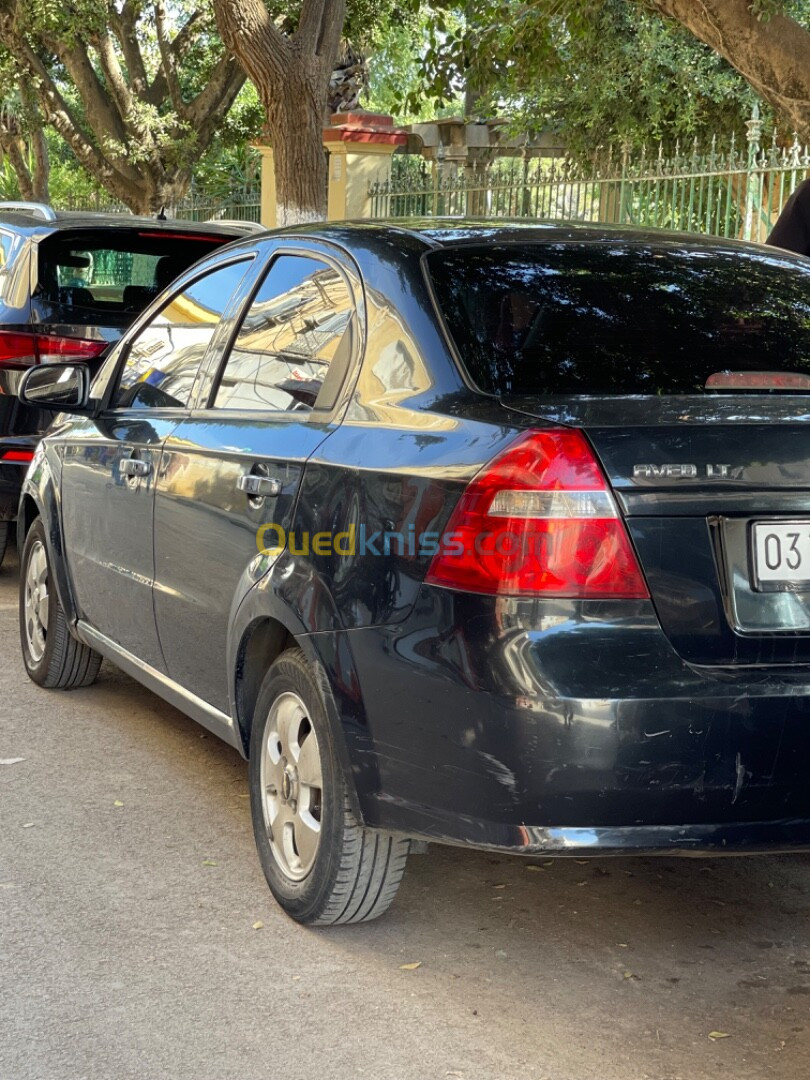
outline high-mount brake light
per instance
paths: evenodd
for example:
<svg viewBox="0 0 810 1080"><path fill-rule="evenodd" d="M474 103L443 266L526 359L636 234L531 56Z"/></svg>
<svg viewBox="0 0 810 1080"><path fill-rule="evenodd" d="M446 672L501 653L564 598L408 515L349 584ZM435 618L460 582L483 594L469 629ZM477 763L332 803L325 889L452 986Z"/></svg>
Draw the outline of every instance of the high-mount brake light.
<svg viewBox="0 0 810 1080"><path fill-rule="evenodd" d="M159 239L166 240L169 236L173 239L222 244L228 241L229 237L221 235L217 235L178 233L170 230L160 231L141 231L137 234L140 238Z"/></svg>
<svg viewBox="0 0 810 1080"><path fill-rule="evenodd" d="M596 457L581 432L564 428L552 428L524 433L479 472L465 490L451 516L441 546L430 565L425 582L460 590L495 595L578 598L583 599L615 598L638 599L650 596L630 540Z"/></svg>
<svg viewBox="0 0 810 1080"><path fill-rule="evenodd" d="M706 380L705 388L709 390L756 390L792 392L810 392L810 376L804 373L763 371L756 372L736 371L723 371L711 374Z"/></svg>

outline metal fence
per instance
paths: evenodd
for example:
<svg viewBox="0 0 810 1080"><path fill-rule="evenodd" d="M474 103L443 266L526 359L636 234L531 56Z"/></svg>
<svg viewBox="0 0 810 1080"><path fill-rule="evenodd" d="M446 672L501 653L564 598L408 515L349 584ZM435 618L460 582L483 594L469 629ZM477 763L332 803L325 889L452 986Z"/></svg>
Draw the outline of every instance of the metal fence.
<svg viewBox="0 0 810 1080"><path fill-rule="evenodd" d="M810 174L810 149L795 138L788 146L780 142L775 131L768 145L762 145L762 123L756 108L741 139L733 136L723 146L716 137L705 150L695 143L684 151L678 144L669 150L662 144L652 153L609 152L587 163L565 158L498 158L486 167L449 167L446 162L426 163L420 159L394 158L391 180L370 186L369 195L372 218L456 215L490 218L517 217L628 224L758 240L765 239L781 208L798 183Z"/></svg>
<svg viewBox="0 0 810 1080"><path fill-rule="evenodd" d="M166 214L171 218L200 222L224 219L260 222L260 187L259 182L234 189L223 196L194 191L173 205L166 207ZM100 212L115 212L130 213L129 208L122 203L113 201L103 191L88 199L63 201L57 204L58 209Z"/></svg>

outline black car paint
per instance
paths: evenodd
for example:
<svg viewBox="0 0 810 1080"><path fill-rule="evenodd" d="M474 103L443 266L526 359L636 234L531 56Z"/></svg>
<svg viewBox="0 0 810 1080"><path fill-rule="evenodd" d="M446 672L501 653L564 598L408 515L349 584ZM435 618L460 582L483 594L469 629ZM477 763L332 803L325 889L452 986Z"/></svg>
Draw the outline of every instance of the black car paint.
<svg viewBox="0 0 810 1080"><path fill-rule="evenodd" d="M36 512L45 517L58 592L79 636L92 645L126 644L136 622L145 641L127 668L245 753L258 680L289 634L326 675L327 703L355 810L367 824L446 842L533 852L705 851L810 848L810 787L806 779L810 734L810 633L741 633L729 620L729 580L718 557L727 524L754 515L810 514L808 398L729 397L543 401L497 401L470 388L436 317L420 259L434 243L508 239L509 228L433 223L420 231L372 225L331 226L270 235L235 248L256 256L254 280L276 250L296 250L336 260L355 283L357 339L339 398L330 414L305 420L217 414L205 407L239 304L229 312L199 378L194 408L179 416L112 415L103 405L93 417L64 418L40 447L25 484L19 528L22 535ZM405 531L410 523L441 532L468 480L521 431L550 422L582 426L610 476L652 591L651 601L574 601L483 597L424 585L428 558L400 551L347 558L258 553L254 532L263 521L291 522L293 532L340 532L363 521L369 531ZM127 449L140 445L161 458L148 481L120 494L122 547L106 553L112 582L115 562L144 556L143 543L122 536L142 512L155 520L154 615L148 612L149 573L140 584L112 585L91 620L75 599L76 553L62 533L71 513L61 504L64 465L78 447L109 440L114 429ZM633 480L634 463L658 461L725 461L742 470L719 482ZM254 512L232 488L236 471L258 463L284 475L282 496ZM632 231L537 227L513 230L522 239L621 243ZM209 493L197 500L184 487L181 473L194 456L211 468ZM107 523L100 487L88 543ZM394 342L398 366L386 372L373 362ZM114 488L114 454L97 465ZM751 467L752 423L757 425L757 468ZM140 440L132 424L153 428Z"/></svg>

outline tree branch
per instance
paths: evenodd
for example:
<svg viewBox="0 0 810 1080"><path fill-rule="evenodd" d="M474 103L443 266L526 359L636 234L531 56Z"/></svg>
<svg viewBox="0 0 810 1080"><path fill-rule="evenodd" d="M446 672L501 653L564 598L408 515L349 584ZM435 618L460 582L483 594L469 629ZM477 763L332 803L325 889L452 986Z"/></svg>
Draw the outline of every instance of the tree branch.
<svg viewBox="0 0 810 1080"><path fill-rule="evenodd" d="M256 73L260 67L268 69L275 80L280 83L284 79L293 57L290 41L274 24L267 8L260 0L213 0L218 29L225 45L239 60L249 76L256 81Z"/></svg>
<svg viewBox="0 0 810 1080"><path fill-rule="evenodd" d="M119 15L112 6L110 10L110 24L120 44L127 70L132 91L138 96L144 95L148 92L149 82L137 35L136 23L137 13L133 5L128 2L123 5Z"/></svg>
<svg viewBox="0 0 810 1080"><path fill-rule="evenodd" d="M50 165L48 145L43 126L41 112L38 106L34 92L25 79L19 79L19 92L26 122L30 135L30 142L33 155L32 192L34 201L49 202L49 187Z"/></svg>
<svg viewBox="0 0 810 1080"><path fill-rule="evenodd" d="M203 14L201 10L196 10L191 14L186 22L179 30L171 44L171 50L175 58L179 62L182 60L189 46L192 42L192 32L197 24L201 21Z"/></svg>
<svg viewBox="0 0 810 1080"><path fill-rule="evenodd" d="M85 136L75 116L62 95L47 67L23 36L16 31L13 15L6 10L0 13L0 39L14 54L18 62L26 69L36 88L44 118L63 138L73 151L77 159L91 174L95 174L118 196L128 201L138 194L137 175L131 167L125 171L103 155Z"/></svg>
<svg viewBox="0 0 810 1080"><path fill-rule="evenodd" d="M245 72L233 56L226 54L221 58L212 71L205 88L185 107L187 120L194 130L199 133L209 123L218 124L221 116L227 112L246 80Z"/></svg>
<svg viewBox="0 0 810 1080"><path fill-rule="evenodd" d="M0 147L9 160L17 178L21 199L32 200L34 196L34 186L32 177L19 142L19 135L8 126L5 117L0 117Z"/></svg>
<svg viewBox="0 0 810 1080"><path fill-rule="evenodd" d="M161 66L165 79L169 98L174 109L178 116L185 118L185 104L183 100L182 91L176 65L176 57L171 47L166 26L166 12L164 0L155 0L154 7L156 33L161 59Z"/></svg>
<svg viewBox="0 0 810 1080"><path fill-rule="evenodd" d="M125 124L131 111L132 105L132 98L117 57L109 31L105 30L99 37L96 47L100 65L111 94L114 98L119 112Z"/></svg>
<svg viewBox="0 0 810 1080"><path fill-rule="evenodd" d="M91 61L86 46L76 43L69 45L57 39L43 37L43 41L65 67L83 103L88 124L97 137L111 137L123 143L126 133L125 121L117 107L117 103L106 91Z"/></svg>
<svg viewBox="0 0 810 1080"><path fill-rule="evenodd" d="M336 60L345 18L346 6L346 0L331 0L325 7L315 51L317 55L328 69L328 73L330 76Z"/></svg>
<svg viewBox="0 0 810 1080"><path fill-rule="evenodd" d="M297 29L294 36L296 40L305 51L316 53L318 42L320 38L326 0L303 0Z"/></svg>
<svg viewBox="0 0 810 1080"><path fill-rule="evenodd" d="M776 12L768 19L757 19L749 0L702 0L698 4L692 0L650 0L652 7L662 15L673 18L726 59L759 92L779 111L789 119L805 138L810 137L810 34L798 21Z"/></svg>

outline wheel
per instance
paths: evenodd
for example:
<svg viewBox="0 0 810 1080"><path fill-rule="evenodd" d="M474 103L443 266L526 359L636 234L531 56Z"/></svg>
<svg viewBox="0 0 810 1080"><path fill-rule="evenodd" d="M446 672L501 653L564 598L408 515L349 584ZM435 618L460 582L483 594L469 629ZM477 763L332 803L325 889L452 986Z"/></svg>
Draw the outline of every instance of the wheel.
<svg viewBox="0 0 810 1080"><path fill-rule="evenodd" d="M0 521L0 565L2 565L7 551L8 543L10 536L12 523L8 521Z"/></svg>
<svg viewBox="0 0 810 1080"><path fill-rule="evenodd" d="M300 649L290 649L275 660L260 689L252 728L249 765L252 816L257 848L270 889L280 906L299 923L321 925L359 922L374 919L385 912L393 900L405 869L410 841L360 826L352 813L317 677Z"/></svg>
<svg viewBox="0 0 810 1080"><path fill-rule="evenodd" d="M21 643L24 662L30 678L39 685L48 688L70 689L92 685L97 676L103 658L98 653L75 639L70 632L56 592L52 586L43 523L38 517L27 534L20 562L20 596L19 603Z"/></svg>

